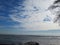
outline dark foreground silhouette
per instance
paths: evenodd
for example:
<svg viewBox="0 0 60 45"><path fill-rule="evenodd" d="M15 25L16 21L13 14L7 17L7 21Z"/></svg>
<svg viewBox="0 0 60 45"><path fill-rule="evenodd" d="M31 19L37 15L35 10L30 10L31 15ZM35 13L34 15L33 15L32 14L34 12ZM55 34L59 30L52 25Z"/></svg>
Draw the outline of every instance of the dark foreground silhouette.
<svg viewBox="0 0 60 45"><path fill-rule="evenodd" d="M39 45L39 43L35 42L27 42L23 45Z"/></svg>

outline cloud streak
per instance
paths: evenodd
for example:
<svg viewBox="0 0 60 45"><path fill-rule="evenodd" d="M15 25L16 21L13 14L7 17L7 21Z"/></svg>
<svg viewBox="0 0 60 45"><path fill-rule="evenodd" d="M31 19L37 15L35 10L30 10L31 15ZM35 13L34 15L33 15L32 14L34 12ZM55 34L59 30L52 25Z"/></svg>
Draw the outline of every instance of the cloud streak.
<svg viewBox="0 0 60 45"><path fill-rule="evenodd" d="M49 0L51 1L47 0L46 1L40 0L36 0L38 1L32 0L34 1L30 0L25 0L27 1L23 1L25 2L20 6L14 8L18 10L15 10L15 12L14 11L13 9L12 12L14 12L14 13L13 13L9 15L12 20L18 22L19 23L23 23L19 26L21 27L21 26L25 28L24 30L47 30L60 29L57 23L53 23L53 20L55 16L52 14L51 13L51 12L46 10L49 6L53 4L54 0ZM50 21L42 21L46 18L44 17L47 17L48 14L48 17L51 17ZM45 6L44 7L44 5L45 5Z"/></svg>

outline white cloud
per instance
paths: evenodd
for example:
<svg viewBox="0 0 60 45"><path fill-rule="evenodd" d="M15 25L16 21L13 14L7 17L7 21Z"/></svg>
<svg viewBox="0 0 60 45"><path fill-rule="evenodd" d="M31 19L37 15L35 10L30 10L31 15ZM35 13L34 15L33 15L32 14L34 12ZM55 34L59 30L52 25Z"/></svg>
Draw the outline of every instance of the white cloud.
<svg viewBox="0 0 60 45"><path fill-rule="evenodd" d="M52 29L60 29L60 28L57 23L53 23L53 20L55 16L50 13L49 11L46 10L54 2L54 0L45 0L44 2L43 0L26 0L23 4L25 7L24 8L21 8L21 6L18 6L18 7L14 7L20 10L20 12L17 13L18 12L14 13L11 15L10 16L13 20L20 23L21 21L22 25L20 25L20 27L22 26L23 27L25 28L24 30L52 30ZM43 20L48 15L49 17L51 17L51 21L48 22L45 22ZM22 18L21 16L24 16L27 15L27 17L26 18ZM21 12L21 10L26 10ZM36 9L38 9L37 11ZM18 11L18 10L17 11ZM36 11L35 10L36 10Z"/></svg>

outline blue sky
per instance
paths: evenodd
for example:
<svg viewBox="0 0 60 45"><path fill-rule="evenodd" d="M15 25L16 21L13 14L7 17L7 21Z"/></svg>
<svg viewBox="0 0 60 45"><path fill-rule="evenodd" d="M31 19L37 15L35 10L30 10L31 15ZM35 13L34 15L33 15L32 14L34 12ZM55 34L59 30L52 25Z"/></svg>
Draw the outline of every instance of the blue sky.
<svg viewBox="0 0 60 45"><path fill-rule="evenodd" d="M57 28L55 28L56 27L56 24L52 23L52 19L50 13L49 13L50 16L47 16L48 14L45 11L46 8L51 4L49 4L50 2L48 0L46 0L46 2L49 2L49 3L46 4L47 6L44 6L44 4L42 3L41 4L39 3L39 0L37 2L33 0L33 1L30 1L30 0L0 0L0 34L32 34L35 35L36 34L36 35L44 35L45 34L45 35L52 35L52 33L54 33L54 36L56 34L58 35L60 31L60 30L57 30L57 29L60 29L60 27L58 25ZM41 1L44 2L44 0L43 1L42 0L40 0L40 3ZM37 4L40 4L40 5L37 6ZM50 23L51 25L49 25ZM40 13L42 13L40 14ZM39 16L39 15L41 15ZM42 21L42 20L44 20ZM45 23L47 23L45 24ZM46 24L48 24L46 25ZM51 27L51 26L53 26ZM31 4L30 4L31 3ZM48 5L47 4L48 4ZM42 6L43 5L43 6ZM44 9L44 10L43 9ZM42 16L41 16L42 15ZM49 26L48 25L49 25ZM48 26L48 27L47 27ZM51 29L50 29L51 28ZM55 31L54 30L55 30ZM57 31L56 30L57 30Z"/></svg>
<svg viewBox="0 0 60 45"><path fill-rule="evenodd" d="M9 16L12 12L10 11L16 8L13 8L20 5L18 3L22 4L23 2L23 0L0 0L0 32L3 31L2 33L7 30L8 31L12 30L13 31L14 30L13 26L16 25L20 24L20 23L13 21Z"/></svg>
<svg viewBox="0 0 60 45"><path fill-rule="evenodd" d="M6 27L7 26L8 27L19 23L13 21L9 16L9 14L13 13L11 11L11 10L16 8L13 7L19 6L18 3L21 2L21 5L23 0L0 0L0 26L5 26Z"/></svg>

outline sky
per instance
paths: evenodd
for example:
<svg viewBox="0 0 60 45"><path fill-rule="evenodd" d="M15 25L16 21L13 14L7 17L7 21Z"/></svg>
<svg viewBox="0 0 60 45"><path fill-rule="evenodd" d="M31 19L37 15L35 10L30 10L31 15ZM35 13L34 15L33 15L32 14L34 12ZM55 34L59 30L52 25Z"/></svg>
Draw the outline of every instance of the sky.
<svg viewBox="0 0 60 45"><path fill-rule="evenodd" d="M59 27L58 23L53 23L53 22L55 15L53 15L50 11L49 9L48 11L48 7L52 5L55 0L0 0L0 34L24 34L37 35L56 35L60 34L59 31L60 33L60 25Z"/></svg>

